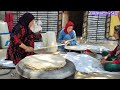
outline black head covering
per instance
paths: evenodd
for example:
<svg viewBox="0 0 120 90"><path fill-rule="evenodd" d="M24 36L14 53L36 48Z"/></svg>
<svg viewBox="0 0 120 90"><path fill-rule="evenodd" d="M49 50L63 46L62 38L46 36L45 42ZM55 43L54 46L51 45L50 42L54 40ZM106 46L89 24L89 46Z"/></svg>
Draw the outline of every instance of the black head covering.
<svg viewBox="0 0 120 90"><path fill-rule="evenodd" d="M25 13L21 18L20 16L18 23L19 23L26 28L28 28L29 23L34 19L34 16L30 13Z"/></svg>

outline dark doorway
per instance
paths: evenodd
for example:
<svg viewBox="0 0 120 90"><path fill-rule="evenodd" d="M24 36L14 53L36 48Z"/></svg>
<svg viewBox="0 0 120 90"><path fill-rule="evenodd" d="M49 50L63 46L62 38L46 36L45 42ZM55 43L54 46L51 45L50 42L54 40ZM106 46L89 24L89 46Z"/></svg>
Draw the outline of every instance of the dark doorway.
<svg viewBox="0 0 120 90"><path fill-rule="evenodd" d="M82 36L83 28L83 23L84 15L84 11L69 11L69 21L75 22L74 23L74 29L76 33L77 36Z"/></svg>

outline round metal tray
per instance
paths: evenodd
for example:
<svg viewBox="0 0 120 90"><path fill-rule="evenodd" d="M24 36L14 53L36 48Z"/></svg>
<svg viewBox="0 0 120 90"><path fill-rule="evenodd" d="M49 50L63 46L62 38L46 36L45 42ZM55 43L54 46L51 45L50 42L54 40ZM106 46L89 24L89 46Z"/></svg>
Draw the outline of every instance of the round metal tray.
<svg viewBox="0 0 120 90"><path fill-rule="evenodd" d="M16 65L16 69L19 75L25 78L30 79L64 79L69 77L75 74L76 69L75 66L71 61L67 60L66 59L66 64L63 68L55 70L46 71L32 70L27 67L21 62L20 62Z"/></svg>
<svg viewBox="0 0 120 90"><path fill-rule="evenodd" d="M79 44L81 45L71 46L65 46L65 49L71 51L84 51L88 49L92 50L92 52L97 53L101 53L103 51L109 51L109 49L103 46L97 45L93 45L83 44Z"/></svg>

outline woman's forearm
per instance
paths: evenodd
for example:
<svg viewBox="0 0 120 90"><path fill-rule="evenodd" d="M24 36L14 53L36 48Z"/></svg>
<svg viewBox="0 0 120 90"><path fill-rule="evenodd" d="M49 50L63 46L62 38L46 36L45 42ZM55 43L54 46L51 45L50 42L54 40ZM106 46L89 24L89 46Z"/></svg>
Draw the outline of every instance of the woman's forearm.
<svg viewBox="0 0 120 90"><path fill-rule="evenodd" d="M112 61L102 60L101 59L101 64L105 64L112 63Z"/></svg>
<svg viewBox="0 0 120 90"><path fill-rule="evenodd" d="M39 33L34 33L34 36L35 40L38 40L42 38L42 35Z"/></svg>
<svg viewBox="0 0 120 90"><path fill-rule="evenodd" d="M112 61L105 61L108 63L112 63Z"/></svg>
<svg viewBox="0 0 120 90"><path fill-rule="evenodd" d="M29 46L26 46L26 45L22 43L22 44L18 46L22 48L26 51L24 52L34 52L34 48Z"/></svg>
<svg viewBox="0 0 120 90"><path fill-rule="evenodd" d="M27 49L27 46L25 44L21 43L22 44L18 46L25 50Z"/></svg>
<svg viewBox="0 0 120 90"><path fill-rule="evenodd" d="M105 59L105 60L112 55L110 54L109 54L103 58Z"/></svg>
<svg viewBox="0 0 120 90"><path fill-rule="evenodd" d="M110 54L106 55L109 57L112 55Z"/></svg>

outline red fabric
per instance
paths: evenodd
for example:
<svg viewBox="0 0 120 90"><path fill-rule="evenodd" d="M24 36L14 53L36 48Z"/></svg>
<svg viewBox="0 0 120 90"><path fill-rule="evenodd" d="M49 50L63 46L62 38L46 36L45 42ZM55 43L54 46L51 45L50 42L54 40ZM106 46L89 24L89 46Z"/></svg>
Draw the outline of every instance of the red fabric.
<svg viewBox="0 0 120 90"><path fill-rule="evenodd" d="M64 31L67 35L68 34L67 29L69 26L74 26L74 23L70 21L66 24Z"/></svg>
<svg viewBox="0 0 120 90"><path fill-rule="evenodd" d="M112 52L111 50L110 54L113 55L117 52L117 48L119 46L116 46L116 47Z"/></svg>
<svg viewBox="0 0 120 90"><path fill-rule="evenodd" d="M112 61L113 64L120 64L120 58L117 59ZM117 51L118 46L116 46L116 48L112 51L110 53L111 55L115 55Z"/></svg>
<svg viewBox="0 0 120 90"><path fill-rule="evenodd" d="M88 50L84 50L87 52L91 52L91 50L87 49Z"/></svg>
<svg viewBox="0 0 120 90"><path fill-rule="evenodd" d="M5 16L5 20L3 21L7 22L9 31L11 31L13 27L13 21L14 15L11 13L6 13Z"/></svg>
<svg viewBox="0 0 120 90"><path fill-rule="evenodd" d="M112 61L113 64L120 64L120 58L117 59Z"/></svg>

